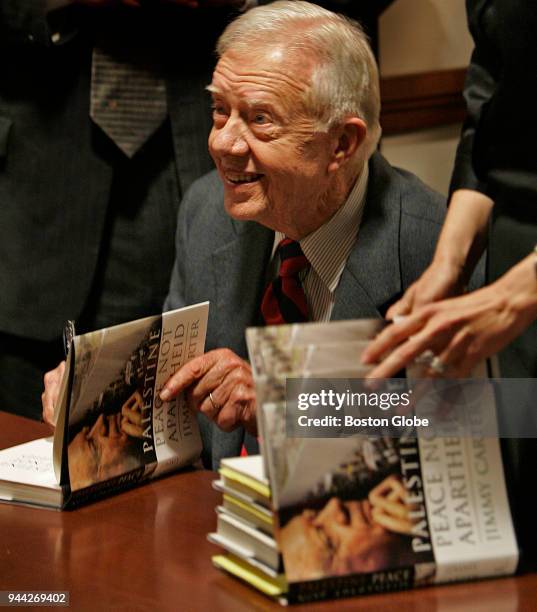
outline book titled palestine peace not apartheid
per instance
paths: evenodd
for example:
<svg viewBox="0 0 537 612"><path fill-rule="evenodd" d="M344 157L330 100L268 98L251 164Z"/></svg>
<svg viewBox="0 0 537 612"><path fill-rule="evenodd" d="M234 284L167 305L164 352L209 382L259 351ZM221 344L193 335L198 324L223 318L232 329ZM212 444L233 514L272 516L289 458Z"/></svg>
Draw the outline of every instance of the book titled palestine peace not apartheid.
<svg viewBox="0 0 537 612"><path fill-rule="evenodd" d="M447 435L407 431L398 436L360 434L341 437L298 437L288 434L286 415L290 405L285 395L288 378L330 379L345 389L351 379L365 376L359 355L382 324L371 319L330 323L312 323L248 329L247 340L256 386L258 428L263 456L223 459L219 479L214 486L224 497L217 509L217 530L208 537L225 551L212 557L218 567L282 603L300 603L396 590L434 584L512 574L517 566L519 553L510 510L498 437L481 431L482 424L489 422L496 412L494 395L487 383L480 387L482 393L469 411L455 416L443 405ZM413 411L420 415L430 399L428 394L415 402Z"/></svg>
<svg viewBox="0 0 537 612"><path fill-rule="evenodd" d="M201 440L196 419L188 407L182 394L167 403L159 399L160 390L171 375L188 361L204 352L209 304L206 302L154 316L69 338L65 371L55 412L56 427L53 437L40 439L0 451L0 501L20 503L63 509L67 509L128 488L155 477L190 464L198 458L201 451Z"/></svg>

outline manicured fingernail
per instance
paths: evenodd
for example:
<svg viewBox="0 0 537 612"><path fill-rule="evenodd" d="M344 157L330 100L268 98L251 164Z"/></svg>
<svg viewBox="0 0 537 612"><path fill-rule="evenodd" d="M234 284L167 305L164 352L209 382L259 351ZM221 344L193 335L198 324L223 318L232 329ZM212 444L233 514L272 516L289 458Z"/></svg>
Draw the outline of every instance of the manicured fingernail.
<svg viewBox="0 0 537 612"><path fill-rule="evenodd" d="M163 401L168 401L171 397L171 392L168 388L164 388L161 392L160 395L160 399Z"/></svg>

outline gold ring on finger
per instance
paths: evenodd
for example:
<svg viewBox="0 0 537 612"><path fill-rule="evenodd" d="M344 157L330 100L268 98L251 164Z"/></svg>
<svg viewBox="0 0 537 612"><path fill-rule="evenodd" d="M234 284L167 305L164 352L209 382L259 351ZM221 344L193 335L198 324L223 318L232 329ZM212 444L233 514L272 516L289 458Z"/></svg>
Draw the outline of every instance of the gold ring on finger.
<svg viewBox="0 0 537 612"><path fill-rule="evenodd" d="M214 401L212 394L212 392L209 392L209 396L208 396L214 410L217 412L220 410L220 406Z"/></svg>

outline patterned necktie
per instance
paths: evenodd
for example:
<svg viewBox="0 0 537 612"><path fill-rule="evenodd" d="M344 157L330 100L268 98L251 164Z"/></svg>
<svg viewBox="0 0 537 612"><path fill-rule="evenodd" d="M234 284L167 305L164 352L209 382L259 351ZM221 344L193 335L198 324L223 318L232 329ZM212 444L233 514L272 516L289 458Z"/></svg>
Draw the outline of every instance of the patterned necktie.
<svg viewBox="0 0 537 612"><path fill-rule="evenodd" d="M273 325L308 321L308 309L305 294L299 278L300 272L308 267L309 263L301 248L299 243L285 237L278 245L276 252L280 259L280 266L277 277L268 285L265 291L261 305L261 314L266 325ZM240 455L245 457L248 453L243 444Z"/></svg>
<svg viewBox="0 0 537 612"><path fill-rule="evenodd" d="M298 274L307 267L309 263L298 242L285 238L279 244L276 251L280 258L280 268L277 277L270 283L265 291L261 306L261 314L266 325L273 325L286 323L303 322L308 321L308 309L305 294Z"/></svg>
<svg viewBox="0 0 537 612"><path fill-rule="evenodd" d="M93 120L130 159L160 126L167 116L167 109L165 83L155 72L154 67L139 61L132 57L123 57L105 51L97 47L93 50L90 115Z"/></svg>

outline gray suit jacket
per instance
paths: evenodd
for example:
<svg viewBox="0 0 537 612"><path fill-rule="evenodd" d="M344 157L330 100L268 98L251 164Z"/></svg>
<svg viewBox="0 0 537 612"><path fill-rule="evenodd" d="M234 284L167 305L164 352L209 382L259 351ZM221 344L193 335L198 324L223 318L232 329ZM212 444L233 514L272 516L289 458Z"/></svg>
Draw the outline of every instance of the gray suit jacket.
<svg viewBox="0 0 537 612"><path fill-rule="evenodd" d="M176 259L165 309L171 309L205 300L211 301L206 349L226 347L246 358L245 328L259 323L259 306L265 286L265 276L273 245L274 232L254 222L238 222L231 219L224 210L222 185L217 174L213 172L195 182L186 195L180 208L176 244ZM336 320L364 317L382 317L388 308L421 273L430 261L445 212L445 200L411 174L392 168L380 154L375 154L370 162L370 174L364 214L357 241L349 257L336 292L336 299L331 319ZM216 470L221 458L238 454L244 439L243 429L226 434L204 418L200 418L204 448L203 460L206 466Z"/></svg>

